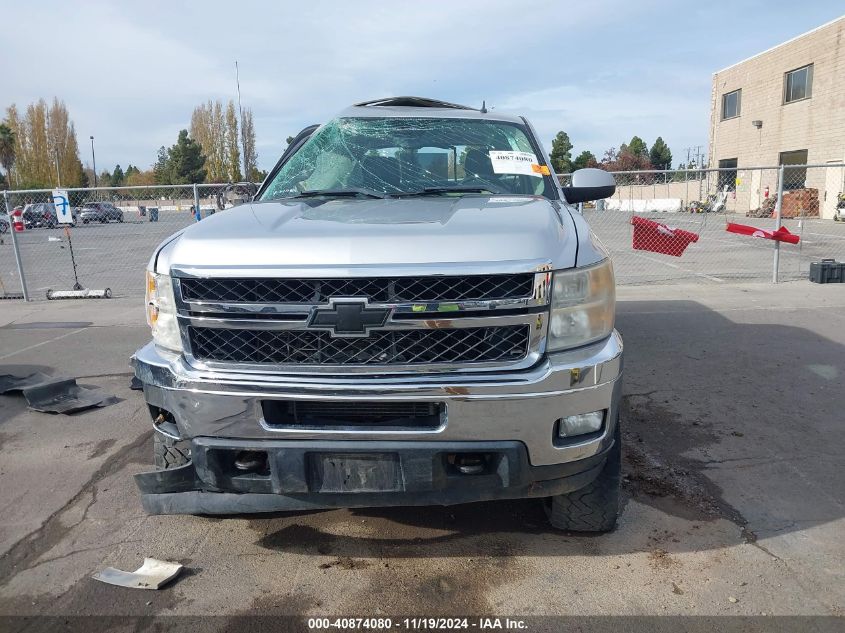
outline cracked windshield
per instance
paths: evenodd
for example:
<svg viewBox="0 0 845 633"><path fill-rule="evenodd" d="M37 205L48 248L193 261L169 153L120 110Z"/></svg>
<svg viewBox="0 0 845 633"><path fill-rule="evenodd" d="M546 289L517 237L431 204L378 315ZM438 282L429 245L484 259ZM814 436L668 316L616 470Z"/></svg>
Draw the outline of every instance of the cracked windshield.
<svg viewBox="0 0 845 633"><path fill-rule="evenodd" d="M261 199L266 200L324 195L374 197L485 194L532 195L554 197L549 168L537 154L524 128L507 122L448 118L338 118L321 127L277 173Z"/></svg>

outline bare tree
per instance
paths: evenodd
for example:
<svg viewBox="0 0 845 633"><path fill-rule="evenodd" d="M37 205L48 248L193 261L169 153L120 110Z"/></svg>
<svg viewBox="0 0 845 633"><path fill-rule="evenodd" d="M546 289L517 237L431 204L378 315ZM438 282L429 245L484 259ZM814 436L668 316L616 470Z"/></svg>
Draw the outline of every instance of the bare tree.
<svg viewBox="0 0 845 633"><path fill-rule="evenodd" d="M259 173L257 167L257 156L255 146L255 133L253 121L253 115L250 108L243 109L241 128L241 141L246 179L254 181L258 179Z"/></svg>
<svg viewBox="0 0 845 633"><path fill-rule="evenodd" d="M237 182L243 179L240 166L240 153L238 139L238 122L234 103L231 99L228 103L226 111L226 140L227 162L230 182Z"/></svg>
<svg viewBox="0 0 845 633"><path fill-rule="evenodd" d="M15 173L17 185L36 188L56 185L59 180L63 186L78 186L84 183L84 173L80 159L74 126L64 103L54 98L52 105L48 108L46 101L42 99L26 107L26 115L21 119L14 104L7 109L7 124L11 129L15 138Z"/></svg>
<svg viewBox="0 0 845 633"><path fill-rule="evenodd" d="M240 179L240 154L238 148L238 124L233 101L229 101L225 109L219 100L209 101L196 107L192 113L190 129L190 136L202 146L202 153L206 158L207 180L211 182L225 182Z"/></svg>

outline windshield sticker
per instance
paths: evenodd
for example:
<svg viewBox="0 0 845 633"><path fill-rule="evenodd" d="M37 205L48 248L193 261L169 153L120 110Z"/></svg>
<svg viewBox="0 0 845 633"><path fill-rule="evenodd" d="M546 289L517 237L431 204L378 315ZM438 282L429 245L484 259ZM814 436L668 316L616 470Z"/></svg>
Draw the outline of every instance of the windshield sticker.
<svg viewBox="0 0 845 633"><path fill-rule="evenodd" d="M541 177L550 173L548 167L539 165L538 159L533 153L517 151L491 151L488 153L495 174L510 174L527 175L537 177Z"/></svg>

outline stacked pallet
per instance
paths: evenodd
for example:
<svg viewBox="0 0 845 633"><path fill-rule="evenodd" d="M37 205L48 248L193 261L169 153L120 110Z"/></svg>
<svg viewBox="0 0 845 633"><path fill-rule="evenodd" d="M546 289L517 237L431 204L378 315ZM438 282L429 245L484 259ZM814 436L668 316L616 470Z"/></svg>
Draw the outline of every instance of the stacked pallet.
<svg viewBox="0 0 845 633"><path fill-rule="evenodd" d="M784 192L781 213L781 218L812 217L819 217L819 206L818 189L812 188L803 188ZM745 216L759 218L774 217L777 195L770 198L766 198L760 208L747 212Z"/></svg>
<svg viewBox="0 0 845 633"><path fill-rule="evenodd" d="M784 192L781 213L782 218L809 217L819 217L819 207L818 189L812 188L804 188Z"/></svg>

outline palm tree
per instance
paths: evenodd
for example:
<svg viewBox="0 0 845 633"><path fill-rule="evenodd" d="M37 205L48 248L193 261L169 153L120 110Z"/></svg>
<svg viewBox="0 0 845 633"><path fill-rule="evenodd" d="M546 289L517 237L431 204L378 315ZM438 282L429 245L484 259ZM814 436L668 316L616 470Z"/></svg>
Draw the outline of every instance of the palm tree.
<svg viewBox="0 0 845 633"><path fill-rule="evenodd" d="M15 134L8 125L0 123L0 165L6 173L9 188L12 188L11 179L11 169L14 164L16 156L15 147Z"/></svg>

